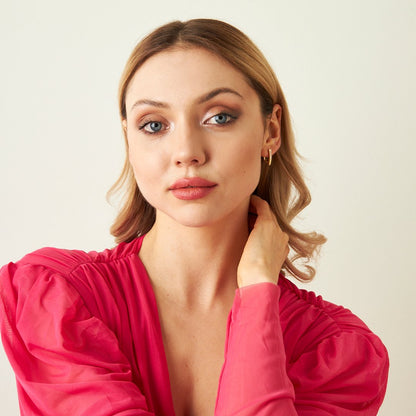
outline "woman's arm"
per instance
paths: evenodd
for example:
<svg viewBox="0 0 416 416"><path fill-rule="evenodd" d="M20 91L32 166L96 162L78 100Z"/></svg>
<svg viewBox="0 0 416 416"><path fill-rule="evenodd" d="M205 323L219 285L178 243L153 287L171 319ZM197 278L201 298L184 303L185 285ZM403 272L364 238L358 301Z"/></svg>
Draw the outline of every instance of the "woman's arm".
<svg viewBox="0 0 416 416"><path fill-rule="evenodd" d="M228 324L224 367L221 374L215 416L233 415L244 416L279 416L292 416L297 415L294 405L294 388L286 372L286 359L282 333L280 326L278 303L280 288L272 283L261 283L238 289Z"/></svg>
<svg viewBox="0 0 416 416"><path fill-rule="evenodd" d="M133 381L131 367L125 355L120 351L118 341L113 332L101 321L90 314L79 295L66 279L42 266L23 265L19 267L12 263L0 270L0 319L3 344L16 375L21 415L57 416L80 415L109 416L150 416L155 414L148 407L145 397Z"/></svg>
<svg viewBox="0 0 416 416"><path fill-rule="evenodd" d="M250 209L257 215L240 261L237 274L238 288L228 325L224 368L221 375L216 407L216 415L283 415L288 416L297 415L294 405L294 389L286 373L286 359L279 317L278 303L280 290L276 283L283 263L289 251L287 234L283 233L267 203L256 196L252 196Z"/></svg>
<svg viewBox="0 0 416 416"><path fill-rule="evenodd" d="M255 196L252 201L258 216L249 238L239 265L238 281L239 285L228 324L225 362L221 373L215 416L375 416L384 396L387 382L388 360L387 352L379 339L347 310L345 318L338 318L346 321L336 334L321 333L322 340L314 345L306 346L302 354L293 361L287 362L279 311L280 288L276 283L278 274L288 251L286 237L279 227L266 203Z"/></svg>

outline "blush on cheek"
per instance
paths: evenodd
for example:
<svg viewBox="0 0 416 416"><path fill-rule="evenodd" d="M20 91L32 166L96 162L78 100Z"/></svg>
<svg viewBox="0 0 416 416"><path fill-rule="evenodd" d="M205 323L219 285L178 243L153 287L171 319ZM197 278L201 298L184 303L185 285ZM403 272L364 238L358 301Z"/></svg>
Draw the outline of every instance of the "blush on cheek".
<svg viewBox="0 0 416 416"><path fill-rule="evenodd" d="M161 197L162 186L160 182L160 175L159 171L155 176L154 171L152 174L151 166L147 167L145 163L142 163L132 167L133 172L136 184L142 196L151 206L155 208L159 205L159 201Z"/></svg>
<svg viewBox="0 0 416 416"><path fill-rule="evenodd" d="M260 161L251 161L251 164L243 166L240 177L241 185L244 186L252 193L254 192L258 184L260 179L261 169L261 165Z"/></svg>

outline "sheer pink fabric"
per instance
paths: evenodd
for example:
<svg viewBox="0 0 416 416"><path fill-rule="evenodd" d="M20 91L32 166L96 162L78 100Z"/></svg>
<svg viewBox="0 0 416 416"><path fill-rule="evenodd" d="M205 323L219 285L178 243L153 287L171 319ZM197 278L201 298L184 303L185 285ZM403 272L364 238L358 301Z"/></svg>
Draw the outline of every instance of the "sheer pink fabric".
<svg viewBox="0 0 416 416"><path fill-rule="evenodd" d="M131 416L147 415L174 416L167 366L155 298L145 269L138 256L143 237L100 253L62 250L46 248L25 256L21 261L4 266L0 273L0 316L3 345L15 372L22 415L63 416L73 415L104 416L114 415ZM262 416L375 415L383 399L387 383L388 357L383 344L359 319L346 309L324 301L310 292L300 290L282 276L277 286L270 283L253 285L237 290L228 322L224 364L219 382L215 415Z"/></svg>

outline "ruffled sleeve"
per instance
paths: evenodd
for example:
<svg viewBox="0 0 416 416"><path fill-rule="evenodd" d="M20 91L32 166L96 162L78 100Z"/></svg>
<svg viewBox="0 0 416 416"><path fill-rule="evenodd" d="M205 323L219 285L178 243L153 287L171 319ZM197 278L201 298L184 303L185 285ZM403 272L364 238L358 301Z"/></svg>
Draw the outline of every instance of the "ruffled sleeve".
<svg viewBox="0 0 416 416"><path fill-rule="evenodd" d="M237 291L228 326L225 361L221 376L215 416L235 415L242 416L369 416L376 415L384 397L387 382L388 358L386 350L380 340L365 327L359 319L343 308L339 308L342 318L334 319L328 316L328 311L322 309L313 321L304 318L308 310L302 311L302 318L292 322L293 332L297 338L283 334L279 307L280 287L268 282L245 287ZM286 351L294 352L303 342L302 352L286 357ZM327 321L331 322L333 328L329 329Z"/></svg>
<svg viewBox="0 0 416 416"><path fill-rule="evenodd" d="M288 374L292 381L296 392L296 400L295 405L299 415L306 416L320 415L325 416L369 416L376 415L383 401L387 385L389 359L387 351L377 336L353 325L349 328L343 328L336 334L324 339L311 349L305 352L289 366Z"/></svg>
<svg viewBox="0 0 416 416"><path fill-rule="evenodd" d="M76 290L71 285L63 275L43 265L35 265L22 262L17 264L11 263L0 270L0 320L3 345L16 375L21 415L57 416L78 415L98 416L117 415L124 416L153 415L148 410L146 399L132 379L132 372L128 361L119 348L118 341L113 332L96 317L91 314Z"/></svg>

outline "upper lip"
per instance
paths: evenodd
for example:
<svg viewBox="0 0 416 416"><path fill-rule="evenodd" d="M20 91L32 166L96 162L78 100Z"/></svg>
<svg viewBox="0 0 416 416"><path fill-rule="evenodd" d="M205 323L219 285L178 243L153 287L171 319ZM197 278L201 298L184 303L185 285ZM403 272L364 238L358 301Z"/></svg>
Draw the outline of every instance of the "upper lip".
<svg viewBox="0 0 416 416"><path fill-rule="evenodd" d="M189 178L182 178L174 182L169 188L171 190L190 187L212 187L218 185L215 183L202 178L196 177L191 177Z"/></svg>

